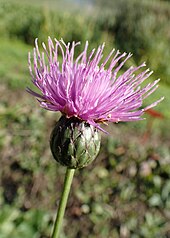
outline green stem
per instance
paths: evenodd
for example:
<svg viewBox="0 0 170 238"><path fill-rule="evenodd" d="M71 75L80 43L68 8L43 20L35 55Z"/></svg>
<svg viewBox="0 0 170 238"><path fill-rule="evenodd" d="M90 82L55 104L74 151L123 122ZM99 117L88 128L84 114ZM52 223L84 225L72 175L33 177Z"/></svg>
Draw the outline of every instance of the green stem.
<svg viewBox="0 0 170 238"><path fill-rule="evenodd" d="M58 211L54 225L53 232L51 238L59 238L59 235L63 219L67 202L69 193L70 191L71 185L73 178L75 170L76 169L71 169L67 168L66 174L65 177L64 186L61 198L59 205L59 207Z"/></svg>

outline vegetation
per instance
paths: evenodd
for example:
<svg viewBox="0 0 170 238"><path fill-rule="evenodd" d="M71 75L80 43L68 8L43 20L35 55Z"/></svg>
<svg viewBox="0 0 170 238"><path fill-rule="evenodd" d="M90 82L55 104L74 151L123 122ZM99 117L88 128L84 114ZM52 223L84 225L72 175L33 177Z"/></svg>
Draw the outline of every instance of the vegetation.
<svg viewBox="0 0 170 238"><path fill-rule="evenodd" d="M68 41L82 41L82 46L88 38L91 49L104 41L106 41L106 54L113 46L123 51L133 51L134 57L129 64L138 64L145 59L154 72L153 78L161 77L161 83L160 87L149 100L153 101L165 95L165 100L153 111L148 112L146 120L138 122L111 124L105 129L110 132L109 137L102 133L102 146L100 154L94 163L88 167L77 171L73 184L67 210L63 229L62 238L88 237L93 238L113 237L132 238L170 238L170 161L169 126L170 113L168 109L170 104L169 89L170 80L169 57L169 31L170 3L166 1L139 1L135 0L107 1L103 8L102 1L93 1L94 7L87 12L72 10L67 9L64 11L52 9L53 1L51 0L49 7L36 1L32 1L28 4L19 3L14 1L0 0L0 78L1 82L0 87L0 159L1 163L0 174L0 238L33 238L50 238L50 232L60 196L64 178L65 168L59 165L53 160L49 147L49 141L50 133L60 115L40 109L36 101L25 92L25 87L31 85L27 65L27 52L32 51L34 39L38 36L39 42L46 41L48 35ZM54 6L57 7L56 0Z"/></svg>

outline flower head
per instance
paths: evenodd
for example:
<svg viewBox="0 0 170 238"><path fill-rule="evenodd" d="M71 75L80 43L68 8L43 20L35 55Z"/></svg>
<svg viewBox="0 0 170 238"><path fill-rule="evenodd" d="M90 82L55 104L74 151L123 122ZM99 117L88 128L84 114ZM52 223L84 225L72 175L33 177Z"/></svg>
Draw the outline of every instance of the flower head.
<svg viewBox="0 0 170 238"><path fill-rule="evenodd" d="M157 105L163 98L142 109L143 100L156 90L159 79L142 87L141 86L144 80L148 78L153 73L147 69L139 73L136 73L139 69L145 66L145 62L137 67L131 67L123 73L118 75L119 71L125 63L132 55L124 53L122 54L118 51L114 53L114 48L105 59L101 62L103 56L104 44L95 49L87 56L88 42L86 42L83 52L74 60L74 54L75 48L79 43L66 44L63 40L59 41L55 39L55 45L50 37L48 40L48 49L43 42L43 51L41 54L38 47L37 38L35 42L33 66L31 64L31 57L29 53L29 67L33 82L41 92L41 94L35 92L28 88L27 91L37 98L43 108L53 111L59 111L68 118L75 117L92 125L102 130L98 123L110 121L108 122L130 121L141 120L141 117L145 111ZM61 66L60 63L59 51L61 53L62 59ZM106 67L109 60L110 64ZM47 58L46 61L45 54Z"/></svg>

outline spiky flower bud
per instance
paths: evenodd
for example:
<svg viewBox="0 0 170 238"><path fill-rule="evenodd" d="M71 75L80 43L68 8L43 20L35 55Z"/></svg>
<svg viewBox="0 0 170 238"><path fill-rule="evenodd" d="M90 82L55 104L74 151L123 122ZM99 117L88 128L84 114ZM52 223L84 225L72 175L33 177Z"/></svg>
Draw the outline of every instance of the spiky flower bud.
<svg viewBox="0 0 170 238"><path fill-rule="evenodd" d="M97 129L91 125L84 121L82 121L74 117L68 118L62 116L56 125L51 134L50 144L51 150L55 160L61 164L70 168L81 168L86 166L92 162L96 157L100 149L100 141L101 137Z"/></svg>

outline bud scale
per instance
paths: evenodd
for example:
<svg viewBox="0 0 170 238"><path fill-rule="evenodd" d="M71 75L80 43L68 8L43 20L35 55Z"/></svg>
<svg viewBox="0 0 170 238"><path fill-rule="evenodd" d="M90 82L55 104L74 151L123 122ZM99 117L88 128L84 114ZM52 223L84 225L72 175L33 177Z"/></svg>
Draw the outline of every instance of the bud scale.
<svg viewBox="0 0 170 238"><path fill-rule="evenodd" d="M66 118L65 116L62 116L54 128L51 134L50 145L53 156L55 160L61 164L70 168L81 168L86 166L92 162L96 157L100 149L100 140L101 138L97 128L96 128L84 121L82 121L74 117L70 118Z"/></svg>

